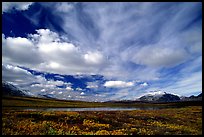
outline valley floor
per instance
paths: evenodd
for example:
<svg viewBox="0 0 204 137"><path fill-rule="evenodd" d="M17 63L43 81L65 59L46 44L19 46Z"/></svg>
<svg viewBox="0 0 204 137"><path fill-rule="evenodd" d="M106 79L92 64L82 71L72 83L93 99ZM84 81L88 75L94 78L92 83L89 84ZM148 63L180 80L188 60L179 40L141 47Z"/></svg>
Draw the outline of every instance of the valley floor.
<svg viewBox="0 0 204 137"><path fill-rule="evenodd" d="M190 107L174 108L155 110L144 110L122 111L85 111L73 112L53 111L49 112L43 111L26 111L2 110L2 134L5 135L202 135L202 106L188 106Z"/></svg>

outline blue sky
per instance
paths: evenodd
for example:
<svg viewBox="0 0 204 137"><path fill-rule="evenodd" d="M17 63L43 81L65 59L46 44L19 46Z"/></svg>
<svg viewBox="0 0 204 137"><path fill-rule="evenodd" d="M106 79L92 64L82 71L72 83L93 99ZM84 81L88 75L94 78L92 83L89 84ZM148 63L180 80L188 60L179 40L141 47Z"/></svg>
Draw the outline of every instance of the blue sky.
<svg viewBox="0 0 204 137"><path fill-rule="evenodd" d="M2 80L9 82L22 89L29 90L34 96L43 95L49 95L56 98L63 99L94 101L101 101L131 99L136 99L143 95L154 92L166 92L182 96L198 95L202 90L202 3L198 2L172 2L168 3L164 2L133 2L95 3L57 2L53 3L39 2L3 2L2 7Z"/></svg>

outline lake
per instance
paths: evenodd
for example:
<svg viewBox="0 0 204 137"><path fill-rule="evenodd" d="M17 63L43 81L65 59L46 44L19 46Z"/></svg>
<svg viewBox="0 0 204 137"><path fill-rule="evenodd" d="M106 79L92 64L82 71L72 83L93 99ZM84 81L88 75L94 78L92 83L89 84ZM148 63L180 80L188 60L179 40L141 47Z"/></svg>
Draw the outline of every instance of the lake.
<svg viewBox="0 0 204 137"><path fill-rule="evenodd" d="M34 111L119 111L136 110L156 110L168 108L178 108L178 106L147 106L145 107L101 107L85 108L30 108L14 107L5 107L2 109L17 110Z"/></svg>

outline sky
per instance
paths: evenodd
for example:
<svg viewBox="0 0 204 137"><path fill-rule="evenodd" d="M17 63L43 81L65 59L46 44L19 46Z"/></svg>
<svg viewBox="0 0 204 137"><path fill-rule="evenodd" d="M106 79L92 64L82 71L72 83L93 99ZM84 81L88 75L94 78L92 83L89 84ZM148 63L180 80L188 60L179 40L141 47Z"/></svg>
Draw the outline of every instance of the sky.
<svg viewBox="0 0 204 137"><path fill-rule="evenodd" d="M54 98L70 100L97 101L122 100L134 100L146 94L161 92L165 92L181 96L186 96L197 95L202 92L202 2L196 2L115 2L111 3L99 2L92 3L78 2L2 2L2 80L12 84L21 89L27 90L34 96L46 95Z"/></svg>

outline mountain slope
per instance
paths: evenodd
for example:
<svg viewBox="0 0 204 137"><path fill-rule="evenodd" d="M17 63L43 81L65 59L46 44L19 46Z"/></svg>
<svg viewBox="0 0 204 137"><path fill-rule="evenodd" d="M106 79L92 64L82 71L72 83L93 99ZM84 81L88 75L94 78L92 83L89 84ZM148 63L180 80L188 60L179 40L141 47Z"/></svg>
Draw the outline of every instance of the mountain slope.
<svg viewBox="0 0 204 137"><path fill-rule="evenodd" d="M183 101L202 101L202 93L198 94L200 95L195 96L193 95L189 97L184 97L180 100Z"/></svg>
<svg viewBox="0 0 204 137"><path fill-rule="evenodd" d="M157 101L160 102L173 102L178 101L181 99L177 96L172 94L166 94L162 95Z"/></svg>
<svg viewBox="0 0 204 137"><path fill-rule="evenodd" d="M157 94L148 94L143 96L139 98L140 101L151 102L175 102L180 100L180 98L176 95L171 94L164 92L160 92Z"/></svg>
<svg viewBox="0 0 204 137"><path fill-rule="evenodd" d="M5 96L27 96L29 95L25 93L27 93L27 91L21 90L15 86L9 83L5 82L2 81L2 95Z"/></svg>
<svg viewBox="0 0 204 137"><path fill-rule="evenodd" d="M44 94L46 95L42 94L44 95L39 94L36 96L33 95L33 94L26 90L22 90L15 86L7 82L2 81L2 96L13 96L26 97L30 97L45 98L51 99L55 99L57 98L53 98L50 94Z"/></svg>

